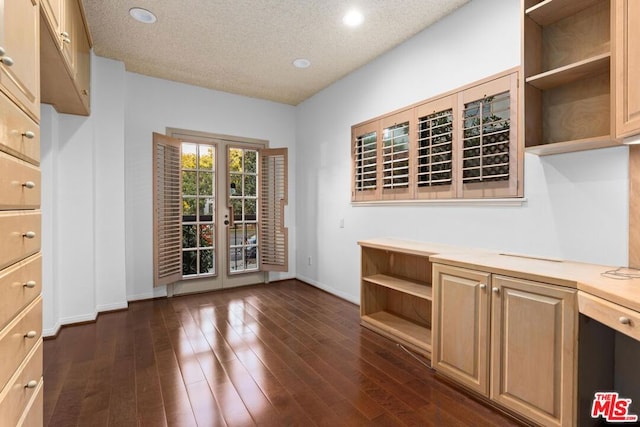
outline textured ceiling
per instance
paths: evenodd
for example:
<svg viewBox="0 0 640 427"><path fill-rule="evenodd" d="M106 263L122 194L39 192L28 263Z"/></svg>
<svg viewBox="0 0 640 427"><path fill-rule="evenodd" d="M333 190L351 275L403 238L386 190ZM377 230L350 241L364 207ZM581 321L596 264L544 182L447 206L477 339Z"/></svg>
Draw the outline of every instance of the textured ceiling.
<svg viewBox="0 0 640 427"><path fill-rule="evenodd" d="M96 55L123 61L128 71L247 96L296 105L336 81L419 32L470 0L181 0L82 0ZM159 18L155 24L142 24L130 17L128 11L131 7L141 7L151 11ZM358 28L345 27L341 17L352 7L360 9L366 19ZM308 58L312 65L306 69L297 69L291 65L295 58Z"/></svg>

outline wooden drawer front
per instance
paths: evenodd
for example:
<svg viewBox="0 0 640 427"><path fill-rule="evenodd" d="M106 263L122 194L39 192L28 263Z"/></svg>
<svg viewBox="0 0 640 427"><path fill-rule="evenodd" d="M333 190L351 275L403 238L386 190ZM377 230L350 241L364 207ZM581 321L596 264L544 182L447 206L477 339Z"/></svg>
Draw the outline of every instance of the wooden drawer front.
<svg viewBox="0 0 640 427"><path fill-rule="evenodd" d="M22 364L0 395L0 418L3 426L16 426L25 412L29 403L39 391L42 387L43 357L42 344L42 340L39 340L33 350Z"/></svg>
<svg viewBox="0 0 640 427"><path fill-rule="evenodd" d="M0 307L0 330L10 322L17 314L40 294L41 290L42 275L41 270L41 255L37 254L0 272Z"/></svg>
<svg viewBox="0 0 640 427"><path fill-rule="evenodd" d="M0 210L13 209L34 209L39 208L41 191L40 190L40 172L39 168L9 155L0 152Z"/></svg>
<svg viewBox="0 0 640 427"><path fill-rule="evenodd" d="M41 215L39 211L28 212L27 211L13 213L7 212L0 212L0 243L0 269L4 268L29 256L38 252L41 246ZM34 236L30 238L27 236Z"/></svg>
<svg viewBox="0 0 640 427"><path fill-rule="evenodd" d="M20 427L42 427L44 422L43 387L43 378L36 388L32 399L29 403L17 425Z"/></svg>
<svg viewBox="0 0 640 427"><path fill-rule="evenodd" d="M0 150L8 152L29 162L38 165L40 161L40 133L39 126L33 121L8 98L0 94L0 122ZM32 135L33 133L33 138L27 138Z"/></svg>
<svg viewBox="0 0 640 427"><path fill-rule="evenodd" d="M583 292L579 292L578 296L579 312L604 324L613 329L640 341L640 313Z"/></svg>
<svg viewBox="0 0 640 427"><path fill-rule="evenodd" d="M14 373L22 361L32 348L39 342L42 331L42 297L40 296L24 310L0 333L0 353L2 356L2 362L0 365L0 389L6 384L9 379ZM36 334L31 337L26 336L31 332Z"/></svg>

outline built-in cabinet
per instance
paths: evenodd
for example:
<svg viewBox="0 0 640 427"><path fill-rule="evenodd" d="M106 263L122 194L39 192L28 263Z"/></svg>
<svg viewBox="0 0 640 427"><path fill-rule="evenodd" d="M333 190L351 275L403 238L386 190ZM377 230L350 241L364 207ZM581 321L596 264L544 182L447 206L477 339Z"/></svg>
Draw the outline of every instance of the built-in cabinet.
<svg viewBox="0 0 640 427"><path fill-rule="evenodd" d="M615 0L614 41L614 72L616 84L616 128L618 137L627 137L640 133L640 82L638 78L640 74L640 2L633 0Z"/></svg>
<svg viewBox="0 0 640 427"><path fill-rule="evenodd" d="M31 0L12 0L0 2L0 89L0 200L0 418L0 424L10 426L42 426L43 367L42 362L42 333L41 260L40 167L39 112L40 108L39 25L39 2Z"/></svg>
<svg viewBox="0 0 640 427"><path fill-rule="evenodd" d="M635 77L640 71L640 60L638 54L640 35L640 5L630 0L523 0L522 42L524 83L522 87L524 100L525 144L527 151L539 154L550 154L606 147L620 144L623 138L640 132L640 89Z"/></svg>
<svg viewBox="0 0 640 427"><path fill-rule="evenodd" d="M429 357L431 353L431 304L432 298L431 275L431 265L427 254L421 254L411 251L410 248L395 247L391 245L372 244L367 242L359 242L361 246L361 324L411 349Z"/></svg>
<svg viewBox="0 0 640 427"><path fill-rule="evenodd" d="M432 367L439 372L518 415L543 425L572 426L575 417L577 333L576 290L464 268L433 264L434 303Z"/></svg>
<svg viewBox="0 0 640 427"><path fill-rule="evenodd" d="M90 115L90 39L85 24L82 6L79 0L44 0L41 15L41 58L42 102L52 104L58 112L83 115Z"/></svg>
<svg viewBox="0 0 640 427"><path fill-rule="evenodd" d="M40 69L39 52L37 48L39 37L39 8L37 2L29 0L13 0L0 3L0 89L5 96L23 107L25 113L34 121L39 121L40 113Z"/></svg>

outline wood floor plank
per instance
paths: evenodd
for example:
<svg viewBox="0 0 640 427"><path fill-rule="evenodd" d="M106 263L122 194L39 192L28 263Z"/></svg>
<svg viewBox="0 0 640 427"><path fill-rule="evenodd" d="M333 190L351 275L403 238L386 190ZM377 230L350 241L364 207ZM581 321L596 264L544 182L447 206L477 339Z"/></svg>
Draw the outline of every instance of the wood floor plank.
<svg viewBox="0 0 640 427"><path fill-rule="evenodd" d="M514 426L513 421L436 378L433 372L424 365L425 359L400 349L394 342L360 326L358 306L295 280L172 298L131 303L128 310L100 315L95 323L62 328L57 338L44 342L44 426L228 426L232 427L267 426Z"/></svg>

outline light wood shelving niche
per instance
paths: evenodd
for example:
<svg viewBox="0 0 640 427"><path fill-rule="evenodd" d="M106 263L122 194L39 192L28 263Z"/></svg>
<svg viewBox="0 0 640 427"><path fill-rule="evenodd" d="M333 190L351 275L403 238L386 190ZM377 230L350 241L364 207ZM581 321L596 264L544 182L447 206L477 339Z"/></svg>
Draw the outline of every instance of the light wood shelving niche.
<svg viewBox="0 0 640 427"><path fill-rule="evenodd" d="M528 152L543 155L592 149L618 145L612 111L614 95L612 73L612 17L615 12L611 0L523 0L523 54L525 130L525 145Z"/></svg>
<svg viewBox="0 0 640 427"><path fill-rule="evenodd" d="M362 251L361 302L361 324L401 344L430 358L431 354L431 325L432 309L431 264L428 258L429 254L417 254L410 249L391 245L387 247L367 242L359 242Z"/></svg>

